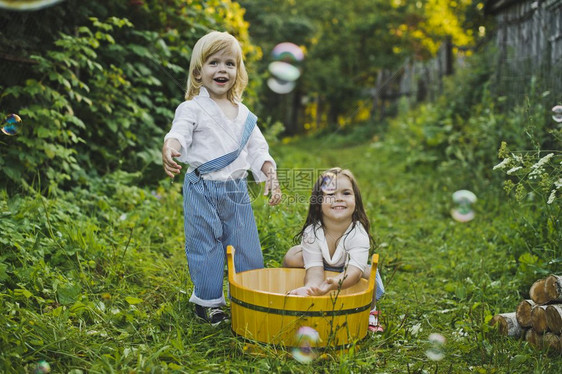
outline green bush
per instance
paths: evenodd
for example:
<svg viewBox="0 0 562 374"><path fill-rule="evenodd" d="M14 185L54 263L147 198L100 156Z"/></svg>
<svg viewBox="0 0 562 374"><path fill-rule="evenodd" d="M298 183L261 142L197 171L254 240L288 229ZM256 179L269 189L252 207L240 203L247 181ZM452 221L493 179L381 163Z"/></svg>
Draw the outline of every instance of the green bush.
<svg viewBox="0 0 562 374"><path fill-rule="evenodd" d="M562 262L562 249L559 245L562 241L562 225L561 221L562 213L562 155L556 151L510 151L507 145L504 141L499 150L498 155L503 160L492 168L505 173L504 190L511 199L514 209L519 212L514 220L519 224L514 227L516 235L506 238L507 245L513 248L513 255L520 263L519 272L528 285L538 278L556 272ZM559 130L554 138L562 140Z"/></svg>
<svg viewBox="0 0 562 374"><path fill-rule="evenodd" d="M53 36L50 41L44 36L30 48L29 59L32 63L23 84L11 84L10 77L0 78L0 103L3 111L13 107L24 121L20 135L2 138L4 144L0 151L0 186L15 192L20 187L40 186L54 191L58 188L87 183L89 179L119 170L143 172L143 183L153 183L162 176L160 150L164 134L169 129L175 108L182 102L191 50L197 39L212 29L228 30L239 38L243 44L249 69L259 56L259 50L250 43L240 6L229 1L194 1L189 4L180 0L173 0L164 4L154 1L139 5L133 12L126 6L109 1L72 8L73 0L60 6L67 10L61 14L72 26L59 27L56 22L48 23ZM120 14L129 18L114 16L106 18L106 14ZM38 18L41 14L30 14L30 18ZM252 87L247 98L252 101ZM101 15L105 18L89 16L89 14Z"/></svg>
<svg viewBox="0 0 562 374"><path fill-rule="evenodd" d="M541 88L540 77L529 77L529 87L523 102L513 105L513 98L493 96L490 89L494 78L491 73L494 59L493 50L472 57L468 68L460 71L446 82L444 94L433 103L424 103L410 112L404 113L391 121L390 132L394 134L403 134L402 138L395 136L390 137L406 159L407 171L436 169L444 177L439 188L447 190L469 189L487 201L484 209L497 212L497 218L503 228L496 233L498 239L496 249L503 251L516 261L516 272L521 282L521 290L528 290L534 280L558 269L562 260L562 254L559 244L562 240L560 193L562 187L560 162L561 134L556 122L551 119L554 94Z"/></svg>

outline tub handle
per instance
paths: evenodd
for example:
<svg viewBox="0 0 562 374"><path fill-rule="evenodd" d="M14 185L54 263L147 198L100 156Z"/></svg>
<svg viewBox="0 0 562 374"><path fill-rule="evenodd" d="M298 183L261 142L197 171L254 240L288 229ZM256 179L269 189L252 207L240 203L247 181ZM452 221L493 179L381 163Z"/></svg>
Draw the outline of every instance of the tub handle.
<svg viewBox="0 0 562 374"><path fill-rule="evenodd" d="M376 279L376 273L378 265L379 255L377 254L373 254L372 256L371 273L370 275L368 289L370 293L374 290Z"/></svg>
<svg viewBox="0 0 562 374"><path fill-rule="evenodd" d="M234 280L236 273L234 262L234 259L235 249L232 245L228 245L227 248L227 257L228 277L229 283L234 283Z"/></svg>

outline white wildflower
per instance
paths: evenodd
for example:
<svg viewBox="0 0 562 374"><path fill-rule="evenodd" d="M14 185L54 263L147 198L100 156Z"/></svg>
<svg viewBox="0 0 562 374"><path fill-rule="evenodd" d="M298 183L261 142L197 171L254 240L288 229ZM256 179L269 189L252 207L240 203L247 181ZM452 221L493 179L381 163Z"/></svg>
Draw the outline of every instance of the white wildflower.
<svg viewBox="0 0 562 374"><path fill-rule="evenodd" d="M530 167L533 169L541 169L554 155L553 153L549 153L538 161L538 162Z"/></svg>
<svg viewBox="0 0 562 374"><path fill-rule="evenodd" d="M548 199L547 204L552 204L554 201L556 197L556 189L553 189L551 192L551 193Z"/></svg>
<svg viewBox="0 0 562 374"><path fill-rule="evenodd" d="M506 172L509 176L510 175L515 172L523 168L521 167L523 166L516 166L518 167L514 167L510 169Z"/></svg>
<svg viewBox="0 0 562 374"><path fill-rule="evenodd" d="M506 167L511 160L510 158L505 158L503 161L493 167L493 170L500 169L502 169Z"/></svg>
<svg viewBox="0 0 562 374"><path fill-rule="evenodd" d="M421 323L417 323L410 328L410 332L412 336L414 336L418 334L421 330L423 330L421 326Z"/></svg>
<svg viewBox="0 0 562 374"><path fill-rule="evenodd" d="M520 163L524 162L523 161L523 157L519 155L515 154L512 154L513 159L517 162Z"/></svg>
<svg viewBox="0 0 562 374"><path fill-rule="evenodd" d="M558 189L562 187L562 178L559 178L558 180L554 182L554 184L557 190Z"/></svg>
<svg viewBox="0 0 562 374"><path fill-rule="evenodd" d="M531 167L531 171L529 175L529 179L535 179L544 172L544 165L552 158L554 154L550 153L543 157L533 165Z"/></svg>
<svg viewBox="0 0 562 374"><path fill-rule="evenodd" d="M467 337L469 336L469 333L463 330L465 329L461 328L457 331L453 331L452 334L453 335L460 338Z"/></svg>

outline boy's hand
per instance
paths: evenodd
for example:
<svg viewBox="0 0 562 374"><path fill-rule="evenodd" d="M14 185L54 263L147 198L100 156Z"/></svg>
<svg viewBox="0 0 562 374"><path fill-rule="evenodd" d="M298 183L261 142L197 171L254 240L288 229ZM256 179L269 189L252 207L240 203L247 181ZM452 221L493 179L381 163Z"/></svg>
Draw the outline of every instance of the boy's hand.
<svg viewBox="0 0 562 374"><path fill-rule="evenodd" d="M174 157L179 157L180 155L179 151L176 150L182 146L174 139L169 139L163 144L162 155L163 166L166 174L172 178L181 171L181 166L175 162Z"/></svg>
<svg viewBox="0 0 562 374"><path fill-rule="evenodd" d="M282 194L279 184L276 177L271 178L270 180L269 176L266 181L265 186L264 196L267 196L270 192L271 194L269 201L269 205L273 206L277 205L281 202Z"/></svg>
<svg viewBox="0 0 562 374"><path fill-rule="evenodd" d="M265 184L264 197L270 194L269 205L274 206L281 202L282 194L280 187L275 170L271 162L266 161L262 167L262 171L267 177Z"/></svg>

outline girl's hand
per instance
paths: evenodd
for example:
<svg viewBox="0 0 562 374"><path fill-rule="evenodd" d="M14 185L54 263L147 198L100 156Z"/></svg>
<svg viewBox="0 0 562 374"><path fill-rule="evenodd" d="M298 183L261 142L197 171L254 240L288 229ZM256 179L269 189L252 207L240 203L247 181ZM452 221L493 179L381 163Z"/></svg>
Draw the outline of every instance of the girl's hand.
<svg viewBox="0 0 562 374"><path fill-rule="evenodd" d="M309 287L309 295L314 296L321 296L335 289L337 289L338 285L338 283L334 278L328 277L318 286L313 286Z"/></svg>
<svg viewBox="0 0 562 374"><path fill-rule="evenodd" d="M309 296L309 287L304 286L296 289L292 290L288 292L288 295L305 296Z"/></svg>
<svg viewBox="0 0 562 374"><path fill-rule="evenodd" d="M166 174L172 178L177 174L179 174L181 170L181 166L175 162L174 157L179 157L180 155L179 151L175 150L182 146L174 139L168 139L164 144L162 151L162 156L163 166Z"/></svg>
<svg viewBox="0 0 562 374"><path fill-rule="evenodd" d="M308 295L313 296L321 296L325 294L326 292L322 291L324 290L319 287L313 286L312 286L309 288Z"/></svg>

